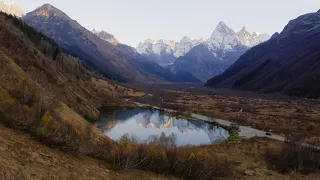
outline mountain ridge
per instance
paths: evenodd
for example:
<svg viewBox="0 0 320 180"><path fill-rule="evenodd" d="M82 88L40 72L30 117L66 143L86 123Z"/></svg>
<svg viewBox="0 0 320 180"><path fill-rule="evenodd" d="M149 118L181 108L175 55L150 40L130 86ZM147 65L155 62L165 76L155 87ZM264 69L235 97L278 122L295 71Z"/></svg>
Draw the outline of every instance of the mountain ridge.
<svg viewBox="0 0 320 180"><path fill-rule="evenodd" d="M121 44L115 45L103 39L80 25L77 21L72 19L66 14L57 8L49 4L44 4L44 5L31 12L26 14L23 18L23 20L41 32L55 40L61 47L65 49L71 54L78 57L86 62L90 66L110 78L122 81L143 82L147 83L152 82L162 83L171 81L167 79L177 79L174 74L168 72L156 63L153 64L147 61L129 46ZM143 69L147 67L155 69Z"/></svg>
<svg viewBox="0 0 320 180"><path fill-rule="evenodd" d="M199 39L193 40L185 35L180 42L161 40L154 40L150 39L142 41L136 48L138 52L151 61L155 62L164 67L169 68L172 72L181 71L185 71L190 73L205 83L209 79L223 72L244 53L248 49L263 42L270 37L269 35L257 33L258 32L249 33L244 26L240 31L236 32L229 27L222 21L220 21L210 36L207 40ZM194 49L206 52L206 56L199 55ZM212 55L208 55L207 51L203 49L208 49ZM199 49L199 45L203 45Z"/></svg>
<svg viewBox="0 0 320 180"><path fill-rule="evenodd" d="M162 39L158 40L148 39L141 41L137 47L136 46L137 51L141 54L150 54L152 53L156 55L160 55L161 48L165 49L167 53L171 53L174 57L178 58L186 54L190 50L194 47L200 44L204 43L209 45L209 44L217 46L227 46L224 41L223 37L230 34L235 37L231 40L236 41L233 43L239 43L238 40L243 45L251 47L260 43L266 39L267 35L270 39L270 36L266 34L262 34L255 32L249 33L244 26L238 33L234 31L230 28L222 21L218 23L215 29L211 35L207 40L199 39L192 39L188 36L184 36L178 43L172 40L164 40ZM243 39L240 37L238 37L244 30L252 40L249 42L244 43L239 39ZM186 42L188 45L183 46ZM180 44L181 48L177 49ZM262 36L266 36L263 39ZM184 48L186 50L180 50ZM155 46L160 46L158 48Z"/></svg>
<svg viewBox="0 0 320 180"><path fill-rule="evenodd" d="M315 13L309 13L298 17L292 20L286 25L281 33L274 34L270 40L252 48L244 54L229 68L223 73L209 80L206 85L216 87L224 87L236 89L253 91L265 93L276 92L281 92L285 94L312 98L316 98L320 97L320 86L316 82L320 77L320 42L320 12Z"/></svg>
<svg viewBox="0 0 320 180"><path fill-rule="evenodd" d="M249 33L244 26L240 31L236 32L230 28L223 22L221 21L216 27L208 40L201 44L202 46L201 48L193 47L189 52L193 53L187 53L183 56L180 57L171 65L169 67L173 72L178 70L182 70L186 71L190 73L199 79L204 82L213 77L222 73L232 64L245 52L250 48L264 41L260 37L264 35L259 35L255 32ZM207 54L205 57L199 54L202 50ZM200 52L195 52L195 49L200 50ZM208 55L208 51L213 55Z"/></svg>

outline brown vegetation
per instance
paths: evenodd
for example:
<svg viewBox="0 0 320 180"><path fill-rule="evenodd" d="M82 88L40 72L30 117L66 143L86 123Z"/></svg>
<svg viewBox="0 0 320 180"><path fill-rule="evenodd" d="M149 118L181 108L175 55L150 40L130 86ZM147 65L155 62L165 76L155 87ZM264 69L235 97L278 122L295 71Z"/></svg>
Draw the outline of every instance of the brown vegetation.
<svg viewBox="0 0 320 180"><path fill-rule="evenodd" d="M320 112L320 102L316 100L295 99L278 95L274 97L271 95L259 95L251 93L242 92L223 93L224 89L214 94L215 89L202 88L198 87L193 88L177 87L173 85L164 87L153 85L152 87L147 85L141 85L141 89L147 91L155 91L154 96L148 96L136 98L134 99L137 101L162 107L163 108L169 108L183 111L191 113L197 113L213 117L236 122L243 125L247 125L255 127L255 128L276 133L289 137L303 138L307 137L320 136L320 120L319 116ZM234 95L239 93L239 96Z"/></svg>
<svg viewBox="0 0 320 180"><path fill-rule="evenodd" d="M23 179L27 180L42 179L50 179L57 180L55 179L68 180L111 180L131 180L135 179L146 180L151 180L178 179L173 177L161 175L145 171L137 170L123 171L119 172L111 170L112 166L109 165L102 161L84 156L74 156L46 146L36 140L25 133L5 127L0 123L0 141L1 145L0 150L0 179Z"/></svg>
<svg viewBox="0 0 320 180"><path fill-rule="evenodd" d="M83 118L94 120L98 118L99 114L98 108L107 103L117 102L118 103L125 103L123 97L125 92L135 93L131 89L117 85L113 82L109 82L98 74L85 68L85 65L75 58L64 53L51 39L44 36L14 17L1 13L0 34L0 91L1 95L0 108L0 113L1 121L12 128L25 130L44 142L52 146L57 146L69 152L94 156L100 156L101 152L101 146L110 146L115 143ZM109 90L99 87L105 83ZM105 154L110 149L103 149Z"/></svg>
<svg viewBox="0 0 320 180"><path fill-rule="evenodd" d="M119 142L119 146L113 146L112 153L112 159L114 167L126 170L136 168L147 170L162 174L172 174L185 179L212 179L212 177L222 177L229 176L233 170L233 165L224 157L218 156L200 149L202 148L180 147L175 146L175 135L167 136L163 134L159 137L155 136L150 138L149 142L145 144L141 144L136 138L126 135L121 138Z"/></svg>
<svg viewBox="0 0 320 180"><path fill-rule="evenodd" d="M281 144L281 146L271 146L266 149L265 157L268 163L269 168L279 171L279 172L286 173L291 171L305 173L305 174L312 173L317 172L315 171L320 171L320 151L316 150L313 148L289 142L285 144Z"/></svg>

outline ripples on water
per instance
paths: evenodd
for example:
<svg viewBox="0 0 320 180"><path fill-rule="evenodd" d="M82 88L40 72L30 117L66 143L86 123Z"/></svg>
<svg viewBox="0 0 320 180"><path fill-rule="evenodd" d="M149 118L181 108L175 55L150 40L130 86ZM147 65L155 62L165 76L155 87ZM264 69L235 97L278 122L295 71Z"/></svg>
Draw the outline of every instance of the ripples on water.
<svg viewBox="0 0 320 180"><path fill-rule="evenodd" d="M168 116L162 112L158 110L152 110L139 108L127 109L128 108L120 109L110 108L101 112L100 121L96 125L101 131L114 140L119 140L122 135L127 134L132 135L136 137L141 141L147 141L150 136L155 135L160 136L163 131L167 136L173 134L176 136L176 144L180 146L183 145L193 145L210 144L220 142L230 137L228 131L220 127L209 124L204 122L198 121L189 121L185 119L177 118Z"/></svg>

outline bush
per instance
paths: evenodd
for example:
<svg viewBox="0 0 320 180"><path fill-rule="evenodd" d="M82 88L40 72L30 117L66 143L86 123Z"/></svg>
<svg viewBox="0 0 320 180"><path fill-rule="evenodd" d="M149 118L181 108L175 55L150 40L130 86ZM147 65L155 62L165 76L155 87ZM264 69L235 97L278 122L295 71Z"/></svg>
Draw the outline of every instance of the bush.
<svg viewBox="0 0 320 180"><path fill-rule="evenodd" d="M142 143L136 137L131 137L127 134L122 137L118 142L119 146L114 146L112 149L112 161L114 169L126 170L136 168L152 171L158 173L175 175L187 179L210 179L213 177L220 177L228 175L232 169L231 163L225 159L208 153L197 148L187 147L177 147L175 143L176 137L173 135L167 136L163 133L160 137L156 136L151 136L147 142Z"/></svg>
<svg viewBox="0 0 320 180"><path fill-rule="evenodd" d="M280 147L268 147L266 151L266 159L268 163L269 168L276 170L280 172L285 173L292 171L304 173L312 173L320 170L320 151L313 149L315 148L300 145L292 142L289 142L284 145Z"/></svg>

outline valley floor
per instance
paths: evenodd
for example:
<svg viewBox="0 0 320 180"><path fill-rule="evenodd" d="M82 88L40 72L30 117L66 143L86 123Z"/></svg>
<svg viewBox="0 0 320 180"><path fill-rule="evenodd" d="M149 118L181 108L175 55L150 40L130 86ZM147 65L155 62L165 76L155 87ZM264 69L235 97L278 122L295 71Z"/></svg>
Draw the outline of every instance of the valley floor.
<svg viewBox="0 0 320 180"><path fill-rule="evenodd" d="M132 180L137 179L146 180L175 179L177 178L159 175L145 171L135 170L130 170L125 172L121 171L117 172L113 170L106 164L101 161L82 156L74 156L46 146L42 144L28 135L22 132L8 128L0 124L0 176L4 179L89 179L124 180ZM244 140L240 142L234 142L224 143L199 147L213 153L229 157L235 164L235 169L232 175L222 179L255 179L259 180L270 179L288 180L295 179L306 179L315 180L319 178L320 174L303 175L296 173L280 174L267 168L263 158L263 152L269 145L276 146L281 142L279 142L259 138L256 139ZM244 175L245 170L250 170L255 172L254 177Z"/></svg>
<svg viewBox="0 0 320 180"><path fill-rule="evenodd" d="M153 95L136 98L134 100L144 103L177 110L181 112L191 112L231 121L237 122L239 124L252 126L255 128L276 133L292 138L297 138L301 139L313 137L320 137L320 100L309 100L290 97L277 94L256 94L249 92L231 91L233 90L207 88L200 85L185 84L183 85L131 85L131 86L144 91Z"/></svg>

